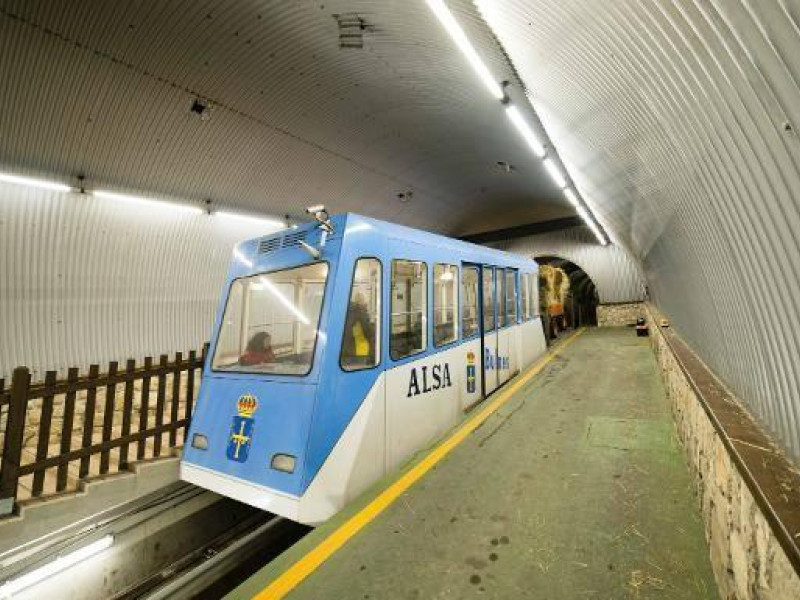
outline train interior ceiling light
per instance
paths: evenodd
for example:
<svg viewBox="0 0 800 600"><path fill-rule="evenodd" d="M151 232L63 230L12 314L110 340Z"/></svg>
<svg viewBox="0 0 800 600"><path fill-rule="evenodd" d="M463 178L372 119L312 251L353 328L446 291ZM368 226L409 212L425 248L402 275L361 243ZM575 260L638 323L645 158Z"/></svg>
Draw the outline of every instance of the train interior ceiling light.
<svg viewBox="0 0 800 600"><path fill-rule="evenodd" d="M495 80L487 66L480 57L444 0L427 0L427 4L493 96L506 106L506 115L538 159L544 159L544 166L559 189L566 189L569 184L563 170L555 161L556 156L552 143L545 139L540 139L525 120L518 107L512 104L510 99L506 94L504 87ZM577 193L573 188L567 198L578 209L578 214L593 233L600 244L605 246L608 242L608 238L587 202L579 200Z"/></svg>

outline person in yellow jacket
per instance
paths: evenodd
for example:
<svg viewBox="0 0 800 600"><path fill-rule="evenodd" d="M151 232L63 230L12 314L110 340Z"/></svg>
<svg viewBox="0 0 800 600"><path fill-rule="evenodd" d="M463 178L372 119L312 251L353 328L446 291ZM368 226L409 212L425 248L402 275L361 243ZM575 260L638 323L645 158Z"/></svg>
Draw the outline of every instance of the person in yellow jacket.
<svg viewBox="0 0 800 600"><path fill-rule="evenodd" d="M356 293L351 298L347 313L342 351L343 366L370 365L375 364L373 339L374 334L370 319L366 301L362 293Z"/></svg>

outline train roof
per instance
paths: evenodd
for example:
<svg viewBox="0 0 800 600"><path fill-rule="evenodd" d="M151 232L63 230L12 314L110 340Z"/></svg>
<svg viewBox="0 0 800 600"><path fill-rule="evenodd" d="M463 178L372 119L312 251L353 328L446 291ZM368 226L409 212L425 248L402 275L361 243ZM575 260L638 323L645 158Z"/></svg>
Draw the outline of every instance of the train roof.
<svg viewBox="0 0 800 600"><path fill-rule="evenodd" d="M535 269L536 265L534 260L523 256L456 239L446 236L353 213L342 213L330 216L334 231L334 238L340 238L346 245L349 232L359 231L358 239L363 243L369 243L373 235L375 240L389 238L406 241L462 255L466 261L502 265L520 268ZM267 240L293 235L302 235L315 229L317 225L313 222L301 225L293 231L281 231L249 240L243 244L257 244ZM365 226L369 226L369 231L364 231Z"/></svg>

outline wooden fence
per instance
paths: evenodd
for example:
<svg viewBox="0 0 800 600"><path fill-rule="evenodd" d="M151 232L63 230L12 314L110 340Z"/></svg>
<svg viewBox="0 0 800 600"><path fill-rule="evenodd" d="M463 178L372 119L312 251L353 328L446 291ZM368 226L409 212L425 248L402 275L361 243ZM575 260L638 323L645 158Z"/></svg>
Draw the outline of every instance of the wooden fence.
<svg viewBox="0 0 800 600"><path fill-rule="evenodd" d="M18 500L77 489L80 481L90 477L127 470L132 462L155 458L182 444L189 424L208 345L201 352L177 353L171 362L167 355L161 355L157 365L149 356L139 368L133 359L128 360L121 371L117 362L110 362L106 373L101 374L98 365L91 365L86 376L79 376L78 368L69 368L66 379L58 380L56 371L47 371L43 382L32 384L30 370L24 366L14 369L10 386L0 378L0 437L2 441L2 456L0 460L0 516L13 512Z"/></svg>

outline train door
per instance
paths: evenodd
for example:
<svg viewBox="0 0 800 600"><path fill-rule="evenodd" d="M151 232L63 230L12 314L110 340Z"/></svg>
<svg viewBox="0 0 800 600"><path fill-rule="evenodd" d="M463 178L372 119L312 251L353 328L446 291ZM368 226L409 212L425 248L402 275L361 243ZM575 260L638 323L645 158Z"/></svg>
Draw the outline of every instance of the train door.
<svg viewBox="0 0 800 600"><path fill-rule="evenodd" d="M499 386L498 372L495 363L498 352L497 292L497 270L494 266L484 265L481 270L481 303L482 325L481 329L482 339L482 377L484 397L492 393Z"/></svg>

